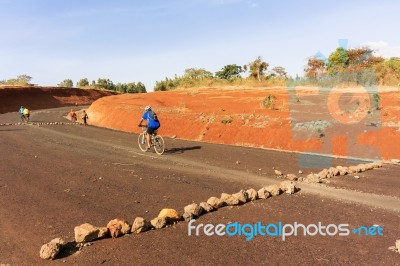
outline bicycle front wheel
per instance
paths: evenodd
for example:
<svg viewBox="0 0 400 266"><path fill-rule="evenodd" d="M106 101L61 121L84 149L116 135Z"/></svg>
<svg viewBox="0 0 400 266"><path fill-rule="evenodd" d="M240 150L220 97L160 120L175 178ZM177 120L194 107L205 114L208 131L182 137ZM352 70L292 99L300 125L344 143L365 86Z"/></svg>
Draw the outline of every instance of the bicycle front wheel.
<svg viewBox="0 0 400 266"><path fill-rule="evenodd" d="M146 138L144 134L145 133L141 133L138 138L138 144L141 151L147 151L147 148L148 146L146 142Z"/></svg>
<svg viewBox="0 0 400 266"><path fill-rule="evenodd" d="M163 154L165 149L164 141L162 137L160 136L155 136L154 139L154 146L155 152L159 155Z"/></svg>

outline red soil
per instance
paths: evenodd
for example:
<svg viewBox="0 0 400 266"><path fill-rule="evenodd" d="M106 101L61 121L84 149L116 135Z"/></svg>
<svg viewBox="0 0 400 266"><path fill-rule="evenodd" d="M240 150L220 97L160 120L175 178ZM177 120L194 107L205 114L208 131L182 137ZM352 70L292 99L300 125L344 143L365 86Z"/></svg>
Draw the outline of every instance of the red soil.
<svg viewBox="0 0 400 266"><path fill-rule="evenodd" d="M128 94L102 98L94 102L88 110L91 124L123 131L140 133L140 129L136 126L139 121L145 105L151 105L157 113L162 125L159 134L167 136L175 136L184 139L218 143L297 151L306 151L331 154L342 156L370 157L370 151L377 150L381 159L400 158L400 133L393 124L399 122L400 112L400 96L398 91L379 89L382 110L375 111L372 94L356 90L334 90L330 92L320 92L314 88L297 89L291 92L285 88L261 89L237 88L231 89L207 88L169 91L143 94ZM296 131L294 125L300 122L316 121L323 120L333 123L332 127L323 130L324 136L315 131L305 137ZM267 95L275 95L274 109L268 109L263 106L263 101ZM356 106L355 110L348 109L352 105ZM377 128L370 125L378 123ZM366 112L373 109L372 113Z"/></svg>
<svg viewBox="0 0 400 266"><path fill-rule="evenodd" d="M14 112L19 110L21 105L26 107L31 110L77 105L88 105L99 98L106 96L115 95L115 93L98 90L85 90L73 88L48 87L30 86L25 87L21 86L0 86L0 113Z"/></svg>

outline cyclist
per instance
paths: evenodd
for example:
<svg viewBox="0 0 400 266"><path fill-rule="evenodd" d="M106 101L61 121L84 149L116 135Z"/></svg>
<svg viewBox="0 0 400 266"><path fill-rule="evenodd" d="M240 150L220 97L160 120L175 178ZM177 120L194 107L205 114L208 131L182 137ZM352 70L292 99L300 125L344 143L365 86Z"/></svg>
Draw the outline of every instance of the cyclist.
<svg viewBox="0 0 400 266"><path fill-rule="evenodd" d="M30 113L29 109L25 107L23 111L23 114L26 120L29 121Z"/></svg>
<svg viewBox="0 0 400 266"><path fill-rule="evenodd" d="M145 107L145 111L143 114L139 124L137 125L140 127L142 126L142 122L147 119L147 123L146 138L148 146L147 148L148 150L151 146L150 139L151 134L152 134L160 127L160 123L155 112L152 109L149 105Z"/></svg>

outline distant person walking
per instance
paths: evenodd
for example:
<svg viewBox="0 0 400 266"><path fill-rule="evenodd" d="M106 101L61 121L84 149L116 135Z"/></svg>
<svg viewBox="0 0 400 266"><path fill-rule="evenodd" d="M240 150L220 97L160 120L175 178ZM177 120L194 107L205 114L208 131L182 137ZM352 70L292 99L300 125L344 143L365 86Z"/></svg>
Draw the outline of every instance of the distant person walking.
<svg viewBox="0 0 400 266"><path fill-rule="evenodd" d="M69 113L72 122L75 123L77 120L77 116L75 112L71 109L70 115Z"/></svg>
<svg viewBox="0 0 400 266"><path fill-rule="evenodd" d="M24 117L25 119L24 114L24 109L25 109L22 105L19 110L19 112L22 122L24 122Z"/></svg>
<svg viewBox="0 0 400 266"><path fill-rule="evenodd" d="M85 110L83 110L82 116L82 120L84 125L87 126L87 119L89 119L89 118Z"/></svg>

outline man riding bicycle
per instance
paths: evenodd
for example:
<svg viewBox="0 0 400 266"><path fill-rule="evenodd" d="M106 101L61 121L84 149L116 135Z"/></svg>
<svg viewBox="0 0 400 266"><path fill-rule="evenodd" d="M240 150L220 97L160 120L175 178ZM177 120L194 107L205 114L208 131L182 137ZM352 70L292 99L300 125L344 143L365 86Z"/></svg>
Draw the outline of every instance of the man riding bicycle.
<svg viewBox="0 0 400 266"><path fill-rule="evenodd" d="M20 110L19 111L21 118L22 122L29 122L30 112L28 108L21 106Z"/></svg>
<svg viewBox="0 0 400 266"><path fill-rule="evenodd" d="M25 107L23 113L26 119L29 120L30 114L30 113L29 109Z"/></svg>
<svg viewBox="0 0 400 266"><path fill-rule="evenodd" d="M142 126L142 122L145 120L147 120L146 140L147 140L148 150L151 146L150 137L160 126L160 123L155 112L153 110L152 112L151 106L147 106L145 107L145 111L143 114L139 124L137 125L140 127Z"/></svg>

